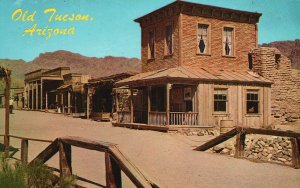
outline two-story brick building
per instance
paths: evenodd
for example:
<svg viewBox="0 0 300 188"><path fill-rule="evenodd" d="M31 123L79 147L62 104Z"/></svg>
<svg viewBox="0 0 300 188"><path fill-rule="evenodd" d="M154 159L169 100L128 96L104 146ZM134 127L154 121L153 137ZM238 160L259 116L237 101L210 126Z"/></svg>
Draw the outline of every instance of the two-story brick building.
<svg viewBox="0 0 300 188"><path fill-rule="evenodd" d="M130 111L118 111L118 125L125 124L154 127L160 127L164 129L170 129L174 127L194 127L217 126L228 123L234 126L266 126L270 125L271 105L271 86L272 82L253 72L249 67L248 59L250 50L258 47L257 24L261 14L180 1L176 1L135 20L140 24L142 33L141 44L142 73L136 75L118 82L117 85L121 87L128 86L131 90L131 104Z"/></svg>

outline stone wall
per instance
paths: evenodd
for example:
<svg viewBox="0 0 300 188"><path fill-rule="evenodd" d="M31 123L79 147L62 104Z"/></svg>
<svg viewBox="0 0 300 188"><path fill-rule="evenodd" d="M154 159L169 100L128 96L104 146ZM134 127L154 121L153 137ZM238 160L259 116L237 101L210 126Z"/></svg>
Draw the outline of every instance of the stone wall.
<svg viewBox="0 0 300 188"><path fill-rule="evenodd" d="M290 139L285 137L267 136L247 135L245 142L245 146L244 157L251 159L257 160L274 162L279 163L290 165L292 164L292 149ZM228 141L223 144L218 145L212 148L209 152L217 153L234 156L235 152L235 137Z"/></svg>
<svg viewBox="0 0 300 188"><path fill-rule="evenodd" d="M293 119L299 119L300 115L300 70L292 69L290 60L282 54L275 48L260 47L252 50L251 53L252 55L253 71L266 78L273 82L271 89L271 103L272 115L274 123L290 121L293 121Z"/></svg>

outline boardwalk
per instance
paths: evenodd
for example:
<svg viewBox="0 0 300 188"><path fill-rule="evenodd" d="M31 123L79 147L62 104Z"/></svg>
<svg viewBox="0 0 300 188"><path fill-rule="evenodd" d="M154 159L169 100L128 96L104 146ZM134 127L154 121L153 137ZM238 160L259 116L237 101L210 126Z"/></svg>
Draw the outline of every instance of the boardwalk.
<svg viewBox="0 0 300 188"><path fill-rule="evenodd" d="M169 134L151 131L143 131L112 127L110 123L101 123L88 120L78 119L67 117L62 115L27 111L16 111L11 117L11 134L34 138L53 139L60 136L79 136L87 138L117 143L122 150L146 176L162 187L270 187L300 187L300 171L289 167L262 163L259 164L243 160L195 151L191 150L212 137L189 137ZM104 168L104 155L96 152L75 148L73 149L73 169L74 173L105 185ZM31 142L29 146L29 161L47 145L43 143L33 143ZM4 121L4 110L0 108L0 133L3 133ZM56 158L50 160L48 165L58 167L57 155ZM19 140L11 139L11 143L16 147L20 146ZM132 187L129 182L125 181L125 187Z"/></svg>

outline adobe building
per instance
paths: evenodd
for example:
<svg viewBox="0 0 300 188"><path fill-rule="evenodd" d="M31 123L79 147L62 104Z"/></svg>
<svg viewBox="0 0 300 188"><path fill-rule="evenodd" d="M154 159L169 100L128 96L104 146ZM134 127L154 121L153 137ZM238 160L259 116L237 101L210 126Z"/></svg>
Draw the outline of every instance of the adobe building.
<svg viewBox="0 0 300 188"><path fill-rule="evenodd" d="M265 127L270 126L276 114L275 110L279 111L283 108L287 110L288 101L274 103L279 98L274 91L281 92L281 101L288 96L296 100L293 104L295 113L299 108L299 88L286 92L294 85L288 80L289 86L272 86L273 83L281 85L278 81L287 79L289 72L276 73L267 68L273 63L275 67L275 53L264 49L258 48L258 22L262 14L180 1L176 1L135 20L141 25L142 38L141 43L142 73L117 82L118 87L127 87L131 90L130 95L130 109L126 111L118 108L118 118L116 126L143 126L154 129L169 130L184 127L211 127L228 126ZM281 55L281 67L290 67ZM283 92L279 87L287 87ZM299 83L299 73L294 73L298 75L298 85ZM281 103L286 103L284 108ZM298 99L294 98L297 94Z"/></svg>

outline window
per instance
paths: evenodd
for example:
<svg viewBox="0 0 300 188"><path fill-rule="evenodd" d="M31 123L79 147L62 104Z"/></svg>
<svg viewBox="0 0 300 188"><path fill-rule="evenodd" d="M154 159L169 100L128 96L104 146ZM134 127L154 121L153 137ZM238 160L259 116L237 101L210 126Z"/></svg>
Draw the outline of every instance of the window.
<svg viewBox="0 0 300 188"><path fill-rule="evenodd" d="M248 60L249 70L252 70L253 68L253 60L252 55L250 52L248 55Z"/></svg>
<svg viewBox="0 0 300 188"><path fill-rule="evenodd" d="M235 54L233 53L234 47L234 29L229 27L224 27L223 34L223 55L229 56L233 56Z"/></svg>
<svg viewBox="0 0 300 188"><path fill-rule="evenodd" d="M281 56L281 54L275 54L275 59L276 69L279 69L279 65Z"/></svg>
<svg viewBox="0 0 300 188"><path fill-rule="evenodd" d="M208 30L209 26L210 25L198 24L198 28L197 45L197 53L204 54L208 54L209 52L209 34Z"/></svg>
<svg viewBox="0 0 300 188"><path fill-rule="evenodd" d="M214 111L217 112L226 112L227 110L227 89L215 89L214 92Z"/></svg>
<svg viewBox="0 0 300 188"><path fill-rule="evenodd" d="M165 110L166 103L165 96L165 88L163 87L153 87L151 90L151 111L165 112L166 108Z"/></svg>
<svg viewBox="0 0 300 188"><path fill-rule="evenodd" d="M149 36L148 47L148 59L154 59L155 57L155 36L154 31L150 31L152 32L149 32Z"/></svg>
<svg viewBox="0 0 300 188"><path fill-rule="evenodd" d="M259 90L248 90L247 93L247 113L254 114L254 113L258 113L259 106L258 91Z"/></svg>
<svg viewBox="0 0 300 188"><path fill-rule="evenodd" d="M172 25L168 25L167 27L166 25L166 31L165 36L166 46L165 51L166 49L165 54L167 55L171 55L173 52L173 42L172 33L173 33L172 29Z"/></svg>

